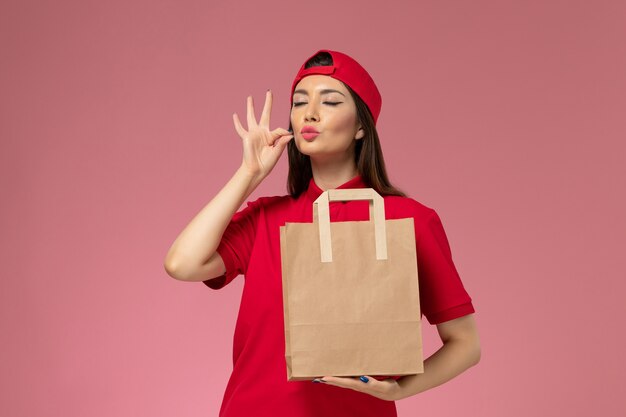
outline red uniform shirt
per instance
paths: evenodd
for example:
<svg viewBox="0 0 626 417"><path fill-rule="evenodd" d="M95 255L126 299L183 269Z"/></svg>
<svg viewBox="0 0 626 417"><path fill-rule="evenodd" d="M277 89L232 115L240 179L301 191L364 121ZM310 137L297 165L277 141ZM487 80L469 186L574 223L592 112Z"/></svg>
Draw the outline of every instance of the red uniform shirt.
<svg viewBox="0 0 626 417"><path fill-rule="evenodd" d="M312 222L312 202L323 192L311 178L307 191L295 199L289 196L260 197L235 214L226 229L217 250L223 259L226 269L224 275L203 282L212 289L219 289L230 283L238 274L244 274L245 280L234 336L233 357L233 370L226 388L219 417L267 417L271 416L310 417L330 416L397 417L395 402L382 400L368 394L340 387L307 381L288 381L286 366L279 227L288 222ZM473 313L474 308L454 265L449 244L439 217L435 211L410 198L384 195L385 219L414 218L421 312L432 325ZM330 221L361 221L369 219L369 201L330 202ZM361 176L357 176L336 188L367 188Z"/></svg>

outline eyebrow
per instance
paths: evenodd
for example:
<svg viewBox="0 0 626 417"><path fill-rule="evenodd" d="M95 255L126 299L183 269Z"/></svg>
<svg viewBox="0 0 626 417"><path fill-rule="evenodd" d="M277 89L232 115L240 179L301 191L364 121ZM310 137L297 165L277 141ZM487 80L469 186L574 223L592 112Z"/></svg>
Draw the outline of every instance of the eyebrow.
<svg viewBox="0 0 626 417"><path fill-rule="evenodd" d="M345 94L337 90L333 89L324 89L320 91L320 94L326 94L335 92L340 94L344 96L345 98ZM296 93L300 93L308 96L307 90L299 89L294 91L294 96Z"/></svg>

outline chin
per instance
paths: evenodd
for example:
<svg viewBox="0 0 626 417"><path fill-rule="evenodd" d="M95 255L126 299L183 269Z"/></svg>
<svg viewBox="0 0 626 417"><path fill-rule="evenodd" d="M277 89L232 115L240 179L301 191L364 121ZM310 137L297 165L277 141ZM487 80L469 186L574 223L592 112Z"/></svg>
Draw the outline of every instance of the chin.
<svg viewBox="0 0 626 417"><path fill-rule="evenodd" d="M342 150L329 148L323 143L316 141L308 142L304 139L300 139L300 141L295 142L297 149L303 154L308 156L312 158L319 157L329 157L338 154L342 152Z"/></svg>
<svg viewBox="0 0 626 417"><path fill-rule="evenodd" d="M303 148L299 148L299 149L301 153L310 157L313 158L320 156L321 158L321 156L330 155L327 151L322 148L320 148L307 144L308 146L305 145Z"/></svg>
<svg viewBox="0 0 626 417"><path fill-rule="evenodd" d="M300 141L296 141L295 143L297 148L302 154L307 155L315 154L316 152L315 147L313 146L315 142L307 142L306 140L302 139Z"/></svg>

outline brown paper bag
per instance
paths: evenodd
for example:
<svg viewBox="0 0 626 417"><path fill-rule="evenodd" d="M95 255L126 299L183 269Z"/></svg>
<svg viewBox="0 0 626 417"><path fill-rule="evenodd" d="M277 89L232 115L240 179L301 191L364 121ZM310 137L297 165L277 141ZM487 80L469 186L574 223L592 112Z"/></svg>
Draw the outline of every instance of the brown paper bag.
<svg viewBox="0 0 626 417"><path fill-rule="evenodd" d="M327 375L332 376L389 375L398 376L423 373L422 339L415 238L413 218L385 220L384 199L372 188L351 189L332 189L324 192L313 202L313 223L287 223L280 227L280 237L287 375L289 381L306 380ZM329 201L369 200L370 221L352 221L330 222Z"/></svg>

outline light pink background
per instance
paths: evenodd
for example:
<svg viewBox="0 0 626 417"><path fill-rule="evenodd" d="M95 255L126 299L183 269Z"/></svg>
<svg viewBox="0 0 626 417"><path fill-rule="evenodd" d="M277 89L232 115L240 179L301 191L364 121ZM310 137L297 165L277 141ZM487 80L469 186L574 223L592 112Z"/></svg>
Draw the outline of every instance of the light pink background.
<svg viewBox="0 0 626 417"><path fill-rule="evenodd" d="M456 265L475 304L483 351L481 363L445 385L398 402L399 416L623 416L625 281L624 273L626 130L626 5L620 1L476 1L365 2L87 1L3 1L0 11L0 114L2 194L0 416L216 416L231 369L233 333L244 277L216 293L200 283L183 283L166 276L162 262L171 243L186 224L225 184L241 162L241 144L232 124L233 111L245 120L245 98L252 93L259 115L267 87L275 92L271 127L287 127L290 82L304 59L320 48L336 49L352 55L369 70L384 96L378 129L392 182L439 213L447 231ZM286 153L273 173L251 196L286 194ZM436 330L425 322L426 354L439 347Z"/></svg>

